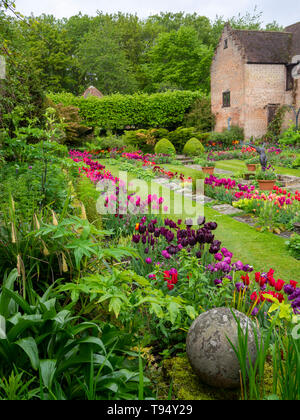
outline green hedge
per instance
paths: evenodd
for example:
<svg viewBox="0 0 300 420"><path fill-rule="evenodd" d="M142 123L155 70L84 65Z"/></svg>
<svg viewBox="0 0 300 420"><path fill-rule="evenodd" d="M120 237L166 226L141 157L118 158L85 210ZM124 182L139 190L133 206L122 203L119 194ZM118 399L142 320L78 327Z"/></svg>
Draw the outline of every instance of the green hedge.
<svg viewBox="0 0 300 420"><path fill-rule="evenodd" d="M86 98L82 97L77 97L69 93L48 94L48 97L56 104L62 104L66 106L72 105L78 107L81 116L87 125L94 127L100 127L106 129L123 129L129 126L137 128L146 128L155 127L174 128L182 123L186 114L197 99L205 97L203 93L199 91L195 92L189 91L172 91L163 93L125 95L117 94L106 96L100 99L93 97Z"/></svg>

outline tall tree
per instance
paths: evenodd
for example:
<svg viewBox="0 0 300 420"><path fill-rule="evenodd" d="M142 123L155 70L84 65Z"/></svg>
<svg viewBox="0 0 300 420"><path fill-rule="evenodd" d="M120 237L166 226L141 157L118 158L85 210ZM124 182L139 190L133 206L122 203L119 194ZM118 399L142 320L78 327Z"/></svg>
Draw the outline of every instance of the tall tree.
<svg viewBox="0 0 300 420"><path fill-rule="evenodd" d="M137 88L137 84L129 61L120 45L121 41L120 35L115 26L110 22L102 22L101 24L94 27L86 34L78 49L78 57L80 69L87 79L93 81L96 87L100 89L103 93L108 94L117 92L124 93L133 93Z"/></svg>
<svg viewBox="0 0 300 420"><path fill-rule="evenodd" d="M202 89L205 91L209 91L210 64L212 58L213 50L199 41L197 31L191 27L182 26L178 31L172 31L168 33L163 33L159 35L156 43L148 53L148 63L145 67L145 71L152 83L151 90L159 90L163 87L170 87L179 89L194 90Z"/></svg>

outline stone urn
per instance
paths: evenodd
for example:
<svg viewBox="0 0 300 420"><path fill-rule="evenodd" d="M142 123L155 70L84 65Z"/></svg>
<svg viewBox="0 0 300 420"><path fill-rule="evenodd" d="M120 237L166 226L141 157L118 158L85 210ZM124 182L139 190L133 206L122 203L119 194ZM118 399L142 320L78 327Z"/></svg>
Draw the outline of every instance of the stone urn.
<svg viewBox="0 0 300 420"><path fill-rule="evenodd" d="M258 180L259 188L260 190L265 191L273 191L273 189L275 185L276 180Z"/></svg>
<svg viewBox="0 0 300 420"><path fill-rule="evenodd" d="M202 172L209 175L213 175L214 173L214 169L216 168L212 167L202 167Z"/></svg>
<svg viewBox="0 0 300 420"><path fill-rule="evenodd" d="M255 164L247 164L247 167L248 171L253 172L257 171L256 170L257 165Z"/></svg>
<svg viewBox="0 0 300 420"><path fill-rule="evenodd" d="M245 314L232 309L223 307L213 309L201 314L193 323L188 331L187 340L187 355L190 363L193 369L203 383L214 387L228 389L238 388L240 385L240 367L238 359L229 341L229 339L236 348L238 344L238 325L234 315L238 320L243 331L245 334L248 325L248 351L253 365L256 361L257 355L255 336L251 320ZM260 340L260 336L258 332L258 340Z"/></svg>

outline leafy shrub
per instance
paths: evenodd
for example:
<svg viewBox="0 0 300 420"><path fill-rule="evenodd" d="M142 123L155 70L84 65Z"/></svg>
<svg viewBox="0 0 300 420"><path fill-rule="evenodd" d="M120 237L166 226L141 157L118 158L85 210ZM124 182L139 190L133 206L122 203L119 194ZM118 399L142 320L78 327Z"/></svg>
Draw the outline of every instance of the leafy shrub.
<svg viewBox="0 0 300 420"><path fill-rule="evenodd" d="M294 161L292 164L293 167L295 168L299 168L300 166L300 156L298 156Z"/></svg>
<svg viewBox="0 0 300 420"><path fill-rule="evenodd" d="M292 256L297 259L300 260L300 235L296 234L294 234L293 236L292 234L290 241L289 241L286 243L289 251Z"/></svg>
<svg viewBox="0 0 300 420"><path fill-rule="evenodd" d="M295 131L295 127L294 126L290 126L283 134L279 140L279 142L281 145L285 145L287 146L291 145L295 146L300 144L300 131Z"/></svg>
<svg viewBox="0 0 300 420"><path fill-rule="evenodd" d="M169 154L171 155L176 153L175 147L174 146L168 139L164 138L165 139L162 139L156 144L155 149L155 153L158 154Z"/></svg>
<svg viewBox="0 0 300 420"><path fill-rule="evenodd" d="M149 153L154 151L154 147L158 140L167 137L169 131L165 129L157 129L153 128L148 130L140 129L142 130L129 131L125 131L123 138L127 150L128 150L127 146L134 146L135 150L141 150Z"/></svg>
<svg viewBox="0 0 300 420"><path fill-rule="evenodd" d="M105 128L106 129L125 129L127 125L139 128L161 127L172 128L182 124L186 112L188 111L195 100L206 96L201 92L183 91L169 91L162 93L125 95L117 94L105 96L101 99L93 97L86 98L82 97L76 97L70 93L50 94L49 97L55 104L63 104L63 106L74 106L79 108L81 116L88 126Z"/></svg>
<svg viewBox="0 0 300 420"><path fill-rule="evenodd" d="M201 142L196 138L191 138L186 144L184 147L183 152L185 154L189 156L199 156L203 154L204 152L204 148Z"/></svg>
<svg viewBox="0 0 300 420"><path fill-rule="evenodd" d="M198 138L195 128L191 127L187 128L182 127L178 127L177 129L169 133L168 138L172 144L173 144L177 151L182 152L183 149L185 145L190 139L194 137Z"/></svg>
<svg viewBox="0 0 300 420"><path fill-rule="evenodd" d="M187 127L194 127L198 131L210 131L214 127L215 123L215 117L213 113L212 115L211 108L211 102L209 97L205 97L196 99L190 110L186 115L184 119L184 125Z"/></svg>
<svg viewBox="0 0 300 420"><path fill-rule="evenodd" d="M111 325L106 325L101 332L99 324L76 315L74 306L62 306L65 301L65 294L52 291L53 285L41 296L35 293L34 301L30 304L15 290L19 272L15 269L9 275L4 277L0 298L1 303L0 314L6 321L6 334L0 341L0 361L1 375L7 377L13 372L23 372L23 387L17 393L25 392L26 399L59 400L118 399L136 399L139 394L139 382L143 380L145 395L152 396L149 392L149 380L145 377L141 368L139 369L138 354L131 353L135 356L130 362L126 356L126 348L124 344L124 333L116 334L116 328ZM4 391L10 388L8 381L5 387L0 385L0 399L11 399Z"/></svg>
<svg viewBox="0 0 300 420"><path fill-rule="evenodd" d="M110 135L110 136L98 138L97 147L104 150L113 149L117 149L119 150L125 147L125 144L123 139L119 137L112 135Z"/></svg>
<svg viewBox="0 0 300 420"><path fill-rule="evenodd" d="M196 158L195 160L195 164L200 165L202 167L215 167L216 165L216 163L214 161L210 160L206 159L208 158L202 157L204 158Z"/></svg>
<svg viewBox="0 0 300 420"><path fill-rule="evenodd" d="M202 144L206 144L210 141L211 135L210 131L205 133L197 133L197 137L201 142Z"/></svg>
<svg viewBox="0 0 300 420"><path fill-rule="evenodd" d="M231 146L234 142L238 142L243 140L244 138L244 133L243 129L237 126L231 126L231 130L224 129L223 132L215 132L211 133L210 140L214 142L222 142L224 146Z"/></svg>
<svg viewBox="0 0 300 420"><path fill-rule="evenodd" d="M64 123L65 137L61 136L64 143L71 144L77 144L83 141L86 137L92 133L93 129L84 125L81 118L79 114L79 108L74 106L63 106L62 104L55 105L59 117Z"/></svg>
<svg viewBox="0 0 300 420"><path fill-rule="evenodd" d="M35 163L31 166L25 165L20 166L10 165L6 165L0 173L0 195L1 211L6 209L10 194L14 198L16 209L17 218L26 218L31 217L33 211L52 203L54 208L57 212L61 210L68 193L68 180L62 171L60 166L53 164L49 165L47 169L47 174L45 177L45 170L39 163Z"/></svg>

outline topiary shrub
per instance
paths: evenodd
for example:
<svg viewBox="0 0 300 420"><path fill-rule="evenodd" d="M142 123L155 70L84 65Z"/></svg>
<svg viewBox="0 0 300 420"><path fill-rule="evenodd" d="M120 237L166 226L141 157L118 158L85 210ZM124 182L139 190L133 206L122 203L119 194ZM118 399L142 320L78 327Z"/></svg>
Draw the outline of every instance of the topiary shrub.
<svg viewBox="0 0 300 420"><path fill-rule="evenodd" d="M200 141L196 138L191 138L185 145L183 151L184 154L190 156L199 156L203 154L204 152L204 147Z"/></svg>
<svg viewBox="0 0 300 420"><path fill-rule="evenodd" d="M156 145L155 148L155 153L158 154L169 154L171 155L176 153L176 150L172 143L167 139L166 138L162 138Z"/></svg>

